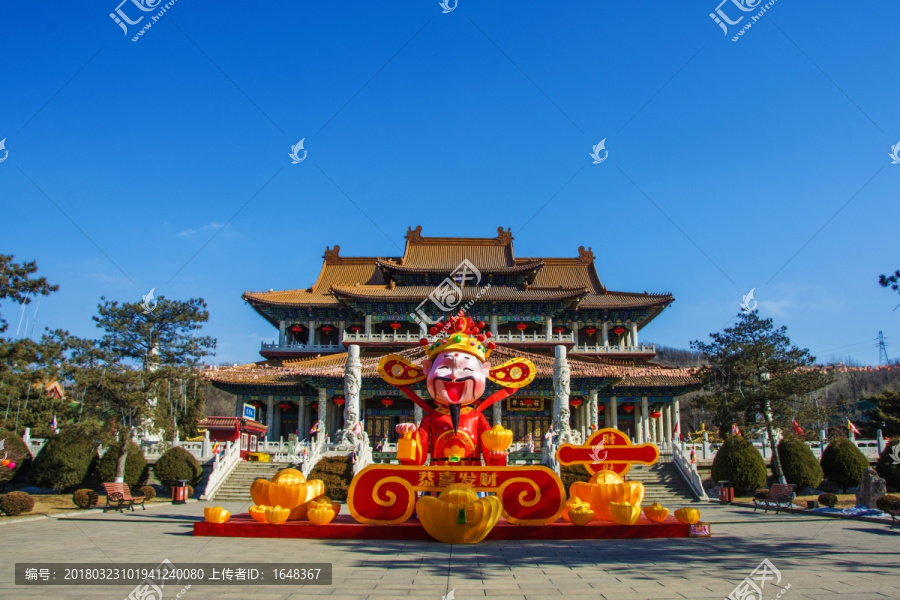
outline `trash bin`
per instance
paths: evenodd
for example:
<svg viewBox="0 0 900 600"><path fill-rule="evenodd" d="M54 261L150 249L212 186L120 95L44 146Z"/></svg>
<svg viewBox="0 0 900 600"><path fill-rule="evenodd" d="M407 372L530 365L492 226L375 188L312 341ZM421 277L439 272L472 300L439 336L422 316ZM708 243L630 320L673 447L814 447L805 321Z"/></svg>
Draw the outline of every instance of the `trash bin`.
<svg viewBox="0 0 900 600"><path fill-rule="evenodd" d="M185 504L187 499L187 480L177 480L172 489L172 504Z"/></svg>
<svg viewBox="0 0 900 600"><path fill-rule="evenodd" d="M721 503L729 503L734 501L734 488L727 485L730 482L726 481L719 481L719 499Z"/></svg>

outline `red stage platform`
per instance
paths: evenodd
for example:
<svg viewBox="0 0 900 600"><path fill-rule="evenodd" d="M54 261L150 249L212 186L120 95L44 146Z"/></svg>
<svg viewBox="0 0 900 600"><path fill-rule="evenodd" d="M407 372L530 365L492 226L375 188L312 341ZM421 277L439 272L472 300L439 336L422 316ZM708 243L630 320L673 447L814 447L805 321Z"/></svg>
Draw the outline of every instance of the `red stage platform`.
<svg viewBox="0 0 900 600"><path fill-rule="evenodd" d="M256 522L247 514L238 514L222 525L204 521L194 522L193 536L242 537L275 538L415 540L429 541L433 540L416 519L404 523L395 525L370 525L358 523L350 515L340 515L329 525L319 526L306 521L290 521L280 525ZM512 524L502 519L487 536L486 540L561 540L584 539L627 539L705 537L709 535L709 524L685 525L671 516L663 523L652 523L643 514L634 526L625 526L606 521L596 521L584 526L574 526L562 520L549 525L526 526Z"/></svg>

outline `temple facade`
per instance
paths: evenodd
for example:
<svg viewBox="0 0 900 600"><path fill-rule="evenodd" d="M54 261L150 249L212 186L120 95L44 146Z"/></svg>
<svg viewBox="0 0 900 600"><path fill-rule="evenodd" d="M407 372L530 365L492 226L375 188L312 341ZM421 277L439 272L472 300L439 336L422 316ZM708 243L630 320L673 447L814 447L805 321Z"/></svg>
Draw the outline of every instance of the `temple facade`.
<svg viewBox="0 0 900 600"><path fill-rule="evenodd" d="M273 328L273 340L261 343L262 362L210 371L208 378L217 387L237 395L236 414L241 417L250 404L257 419L268 425L269 440L296 434L303 441L318 422L331 437L359 418L371 439L394 441L396 424L421 419L413 403L379 378L375 368L381 356L397 351L416 363L425 356L418 341L429 336L429 327L443 317L460 310L483 322L498 346L491 359L498 364L515 355L529 358L539 368L533 384L488 411L493 420L512 430L519 445L533 441L538 449L549 428L572 430L585 440L593 427L617 427L636 442L652 441L664 446L671 440L678 419L678 397L699 385L690 370L654 365L655 346L641 343L644 328L673 302L672 294L610 291L599 279L592 250L581 247L573 258L523 258L515 256L511 231L499 227L495 238L423 237L420 226L408 230L402 257L341 257L339 246L326 249L319 276L310 288L246 293L242 296ZM348 391L346 384L350 370L361 384Z"/></svg>

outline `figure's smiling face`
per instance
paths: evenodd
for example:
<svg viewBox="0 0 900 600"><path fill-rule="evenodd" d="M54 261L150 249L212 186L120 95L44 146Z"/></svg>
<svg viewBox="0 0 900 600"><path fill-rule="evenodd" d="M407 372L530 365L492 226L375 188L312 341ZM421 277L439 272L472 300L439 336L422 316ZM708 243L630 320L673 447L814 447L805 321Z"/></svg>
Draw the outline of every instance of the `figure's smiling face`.
<svg viewBox="0 0 900 600"><path fill-rule="evenodd" d="M490 369L490 363L482 362L476 357L465 352L450 351L439 354L433 362L427 359L423 362L423 368L428 370L427 381L427 389L432 398L439 404L450 405L450 404L463 405L471 404L483 395L486 383L486 376Z"/></svg>

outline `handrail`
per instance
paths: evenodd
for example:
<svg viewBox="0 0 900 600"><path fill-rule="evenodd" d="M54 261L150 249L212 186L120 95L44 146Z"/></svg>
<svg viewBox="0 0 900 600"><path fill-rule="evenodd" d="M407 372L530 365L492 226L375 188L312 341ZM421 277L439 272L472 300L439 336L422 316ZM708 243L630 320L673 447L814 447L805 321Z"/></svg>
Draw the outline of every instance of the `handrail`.
<svg viewBox="0 0 900 600"><path fill-rule="evenodd" d="M373 463L373 456L368 434L364 431L356 434L356 440L354 447L353 456L355 456L352 467L353 476L363 469Z"/></svg>
<svg viewBox="0 0 900 600"><path fill-rule="evenodd" d="M677 440L673 440L672 446L673 458L673 462L684 480L686 481L697 499L703 501L709 501L709 497L703 487L701 478L695 464L692 464L689 457L683 445Z"/></svg>
<svg viewBox="0 0 900 600"><path fill-rule="evenodd" d="M213 460L213 469L208 478L206 488L203 495L201 495L201 500L212 500L223 484L241 461L239 442L228 441L222 455L216 454Z"/></svg>
<svg viewBox="0 0 900 600"><path fill-rule="evenodd" d="M325 450L325 438L324 434L321 430L312 441L310 439L308 456L306 457L301 469L304 476L308 478L316 463L324 456Z"/></svg>

